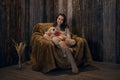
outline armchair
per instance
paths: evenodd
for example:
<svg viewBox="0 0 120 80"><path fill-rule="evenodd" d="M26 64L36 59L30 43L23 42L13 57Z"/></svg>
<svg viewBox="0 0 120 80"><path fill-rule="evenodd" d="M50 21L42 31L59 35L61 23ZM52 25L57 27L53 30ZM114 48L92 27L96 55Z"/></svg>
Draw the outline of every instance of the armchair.
<svg viewBox="0 0 120 80"><path fill-rule="evenodd" d="M35 25L32 32L31 41L30 40L32 50L31 53L31 59L30 61L32 65L32 69L36 71L40 71L45 73L50 71L56 68L70 68L70 65L66 58L65 59L61 53L63 52L51 42L53 41L49 41L43 38L43 35L48 29L50 27L54 24L52 23L39 23ZM86 40L83 38L76 36L78 35L73 35L72 38L75 39L77 43L76 44L74 47L76 50L77 51L73 52L73 56L77 65L79 65L83 63L91 63L92 61L91 53L90 52L89 47Z"/></svg>

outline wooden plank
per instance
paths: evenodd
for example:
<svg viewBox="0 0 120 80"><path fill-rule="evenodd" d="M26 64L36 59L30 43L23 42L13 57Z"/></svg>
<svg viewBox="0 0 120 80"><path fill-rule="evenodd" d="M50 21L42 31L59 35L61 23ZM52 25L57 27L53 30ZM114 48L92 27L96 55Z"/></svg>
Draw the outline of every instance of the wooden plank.
<svg viewBox="0 0 120 80"><path fill-rule="evenodd" d="M120 63L120 0L116 0L116 51L117 63Z"/></svg>
<svg viewBox="0 0 120 80"><path fill-rule="evenodd" d="M5 50L4 48L5 52L4 55L5 53L5 65L10 65L12 61L12 58L10 54L11 52L10 45L9 47L10 43L10 1L5 0L7 1L5 1L6 7L5 5L6 9L6 13L5 14L6 18L5 22L6 24L4 30L5 28L5 36L4 34L5 38L5 44L4 42L5 48L4 46Z"/></svg>
<svg viewBox="0 0 120 80"><path fill-rule="evenodd" d="M54 20L53 16L54 18L54 3L53 5L54 1L53 3L54 0L47 0L46 3L45 7L46 5L45 11L46 9L46 17L47 21L45 22L53 22Z"/></svg>
<svg viewBox="0 0 120 80"><path fill-rule="evenodd" d="M6 34L5 27L6 26L5 22L6 22L5 14L6 15L5 11L6 13L5 8L6 4L5 6L5 0L0 0L0 67L3 67L5 64L5 59L6 61L5 56L5 40L6 36L5 38Z"/></svg>
<svg viewBox="0 0 120 80"><path fill-rule="evenodd" d="M72 24L73 33L79 35L77 36L81 36L82 33L81 32L82 30L80 24L80 1L79 0L75 0L73 1L73 5L72 8L73 6L73 11L72 22L73 26Z"/></svg>
<svg viewBox="0 0 120 80"><path fill-rule="evenodd" d="M91 0L93 1L89 1L88 4L88 9L87 14L88 12L87 28L86 26L87 30L87 32L85 29L85 36L87 39L89 43L91 52L93 56L94 61L95 60L102 61L103 57L103 45L102 47L103 43L103 24L102 26L103 22L103 18L102 14L103 12L102 1L100 0L95 1L97 0L95 0Z"/></svg>
<svg viewBox="0 0 120 80"><path fill-rule="evenodd" d="M67 24L69 25L71 33L72 31L73 33L72 28L73 27L75 26L72 26L72 21L73 15L72 17L73 10L72 5L73 7L72 0L67 0Z"/></svg>
<svg viewBox="0 0 120 80"><path fill-rule="evenodd" d="M54 20L55 21L57 14L58 16L59 11L58 2L60 0L54 0L53 5L54 3L54 18L53 16Z"/></svg>
<svg viewBox="0 0 120 80"><path fill-rule="evenodd" d="M108 0L110 1L106 0L103 2L103 43L104 53L103 58L105 59L102 59L106 62L111 62L115 63L116 61L116 51L115 47L116 37L116 31L115 33L116 27L115 28L116 25L116 19L115 14L116 16L116 10L115 12L116 8L116 1L114 0Z"/></svg>

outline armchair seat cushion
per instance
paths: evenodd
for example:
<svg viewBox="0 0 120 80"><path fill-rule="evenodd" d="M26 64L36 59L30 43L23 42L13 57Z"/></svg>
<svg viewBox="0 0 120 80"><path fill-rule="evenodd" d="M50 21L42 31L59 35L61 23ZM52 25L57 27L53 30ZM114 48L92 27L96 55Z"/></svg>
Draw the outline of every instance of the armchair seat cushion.
<svg viewBox="0 0 120 80"><path fill-rule="evenodd" d="M70 65L66 58L64 58L62 53L61 49L60 49L54 45L52 41L49 41L43 38L44 33L54 24L52 23L39 23L35 25L32 32L31 41L30 40L32 50L31 55L31 59L30 61L32 65L32 69L36 71L40 71L45 73L57 68L70 68ZM92 61L92 59L88 44L87 43L86 39L76 36L78 35L73 35L72 38L75 39L77 43L76 44L74 47L76 51L74 53L73 51L73 56L77 65L80 65L82 63L91 63Z"/></svg>

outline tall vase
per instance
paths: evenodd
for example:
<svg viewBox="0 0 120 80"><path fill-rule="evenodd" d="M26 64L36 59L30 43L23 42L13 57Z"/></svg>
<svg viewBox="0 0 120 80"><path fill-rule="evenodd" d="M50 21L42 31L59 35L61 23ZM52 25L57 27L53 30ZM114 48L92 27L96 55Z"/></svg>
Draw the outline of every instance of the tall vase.
<svg viewBox="0 0 120 80"><path fill-rule="evenodd" d="M19 55L18 66L19 69L22 69L21 59L21 55Z"/></svg>

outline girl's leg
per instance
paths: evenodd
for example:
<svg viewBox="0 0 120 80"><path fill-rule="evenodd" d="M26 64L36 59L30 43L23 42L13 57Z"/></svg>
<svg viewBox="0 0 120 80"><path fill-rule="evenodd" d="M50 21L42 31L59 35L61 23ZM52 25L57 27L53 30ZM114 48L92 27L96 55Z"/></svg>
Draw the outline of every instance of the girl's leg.
<svg viewBox="0 0 120 80"><path fill-rule="evenodd" d="M60 39L57 37L53 37L52 40L55 45L59 46Z"/></svg>
<svg viewBox="0 0 120 80"><path fill-rule="evenodd" d="M70 47L75 45L76 43L77 42L73 39L67 38L65 40L66 45L70 46Z"/></svg>
<svg viewBox="0 0 120 80"><path fill-rule="evenodd" d="M63 57L67 57L66 53L67 52L63 49L68 47L65 43L64 41L60 41L59 44L59 48L61 48L63 55Z"/></svg>
<svg viewBox="0 0 120 80"><path fill-rule="evenodd" d="M68 59L68 61L71 65L72 71L74 73L78 73L78 69L74 59L70 50L67 46L64 41L61 41L59 45L60 45L61 48L65 53Z"/></svg>
<svg viewBox="0 0 120 80"><path fill-rule="evenodd" d="M76 43L77 42L73 39L68 38L64 40L66 41L65 42L67 46L69 46L70 51L73 52L75 51L75 48L71 47L74 46Z"/></svg>
<svg viewBox="0 0 120 80"><path fill-rule="evenodd" d="M73 74L74 73L78 73L78 68L75 62L70 50L67 48L65 48L67 57L69 62L70 62L72 69Z"/></svg>
<svg viewBox="0 0 120 80"><path fill-rule="evenodd" d="M52 40L55 45L59 48L61 48L61 46L65 46L64 47L66 46L62 43L61 44L62 41L57 37L53 37ZM63 50L62 49L63 57L66 57L65 51Z"/></svg>

